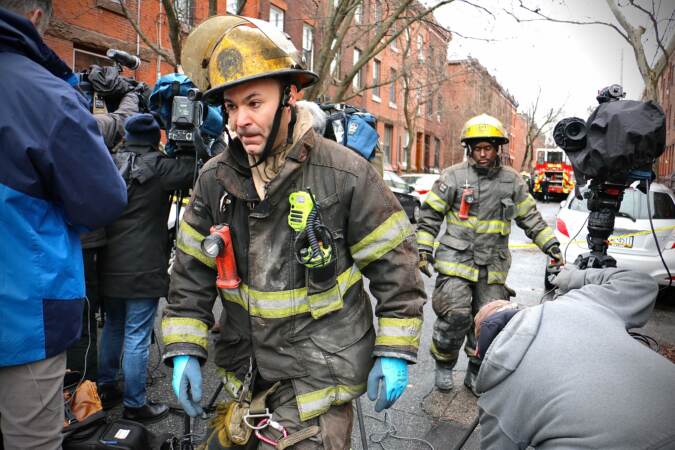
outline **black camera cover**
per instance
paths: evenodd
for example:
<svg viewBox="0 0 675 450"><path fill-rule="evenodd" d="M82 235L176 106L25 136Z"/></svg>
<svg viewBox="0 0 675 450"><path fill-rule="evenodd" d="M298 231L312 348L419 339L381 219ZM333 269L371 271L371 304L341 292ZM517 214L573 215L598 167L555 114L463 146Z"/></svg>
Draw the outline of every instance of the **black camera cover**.
<svg viewBox="0 0 675 450"><path fill-rule="evenodd" d="M586 146L582 150L567 153L572 163L576 177L584 180L595 179L621 182L625 182L631 170L648 167L664 151L666 138L665 116L661 108L651 101L646 102L625 100L603 103L598 106L588 119L586 124L588 132Z"/></svg>

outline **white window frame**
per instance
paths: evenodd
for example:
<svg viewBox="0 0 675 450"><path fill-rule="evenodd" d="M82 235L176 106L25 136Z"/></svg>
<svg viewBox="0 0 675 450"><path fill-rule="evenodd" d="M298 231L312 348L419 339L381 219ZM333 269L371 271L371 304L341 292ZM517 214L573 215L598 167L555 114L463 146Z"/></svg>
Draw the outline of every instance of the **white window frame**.
<svg viewBox="0 0 675 450"><path fill-rule="evenodd" d="M425 61L424 48L424 39L422 35L418 34L417 38L418 62L422 63Z"/></svg>
<svg viewBox="0 0 675 450"><path fill-rule="evenodd" d="M330 64L330 74L334 79L339 80L341 73L340 74L341 68L341 49L337 49L332 60ZM337 39L333 39L331 44L331 48L335 48L337 44Z"/></svg>
<svg viewBox="0 0 675 450"><path fill-rule="evenodd" d="M361 25L363 20L363 3L359 3L356 7L354 13L354 23L357 25Z"/></svg>
<svg viewBox="0 0 675 450"><path fill-rule="evenodd" d="M392 67L390 70L390 77L391 81L389 89L389 106L392 108L397 108L397 89L396 91L397 83L397 79L398 73L396 69Z"/></svg>
<svg viewBox="0 0 675 450"><path fill-rule="evenodd" d="M361 89L362 87L362 81L361 77L362 73L362 70L359 70L354 77L352 81L352 85L354 89ZM360 60L361 56L361 50L355 47L353 51L353 65L354 67L359 60Z"/></svg>
<svg viewBox="0 0 675 450"><path fill-rule="evenodd" d="M226 12L230 14L237 14L239 5L239 0L227 0L226 3Z"/></svg>
<svg viewBox="0 0 675 450"><path fill-rule="evenodd" d="M314 62L313 41L314 39L313 28L311 25L304 23L303 26L303 38L302 42L303 56L305 59L305 63L309 71L314 71Z"/></svg>
<svg viewBox="0 0 675 450"><path fill-rule="evenodd" d="M380 91L380 86L375 86L380 83L381 71L382 64L380 60L376 59L373 59L373 68L372 79L373 83L372 94L372 99L377 102L381 102Z"/></svg>
<svg viewBox="0 0 675 450"><path fill-rule="evenodd" d="M270 23L276 28L283 32L285 27L285 12L284 10L273 5L270 5L269 19L269 23Z"/></svg>

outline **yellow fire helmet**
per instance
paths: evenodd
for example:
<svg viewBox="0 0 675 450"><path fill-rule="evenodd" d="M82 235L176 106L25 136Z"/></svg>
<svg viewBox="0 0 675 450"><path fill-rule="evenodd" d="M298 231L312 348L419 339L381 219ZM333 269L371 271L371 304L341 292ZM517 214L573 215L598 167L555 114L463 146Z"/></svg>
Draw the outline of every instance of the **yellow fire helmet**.
<svg viewBox="0 0 675 450"><path fill-rule="evenodd" d="M301 59L297 50L284 33L265 21L241 16L229 15L213 17L205 21L193 30L187 38L182 51L182 65L185 72L204 94L203 99L210 103L220 103L223 90L245 82L270 77L285 79L291 84L295 84L299 90L312 85L319 79L315 73L304 69Z"/></svg>
<svg viewBox="0 0 675 450"><path fill-rule="evenodd" d="M482 139L493 142L497 145L507 144L509 140L505 129L499 120L487 114L481 114L470 119L466 122L462 130L460 141L465 144L471 141Z"/></svg>

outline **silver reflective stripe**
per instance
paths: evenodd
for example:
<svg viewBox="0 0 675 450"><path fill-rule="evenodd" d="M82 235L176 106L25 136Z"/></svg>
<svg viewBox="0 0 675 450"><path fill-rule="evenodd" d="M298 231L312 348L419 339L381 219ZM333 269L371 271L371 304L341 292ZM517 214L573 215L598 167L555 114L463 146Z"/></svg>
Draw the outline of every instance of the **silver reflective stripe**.
<svg viewBox="0 0 675 450"><path fill-rule="evenodd" d="M440 213L444 215L448 208L447 203L433 191L429 191L429 192L424 202L431 207L431 208Z"/></svg>
<svg viewBox="0 0 675 450"><path fill-rule="evenodd" d="M347 403L362 394L365 390L365 384L361 384L354 386L342 385L332 386L319 390L303 394L297 395L297 399L298 409L300 413L300 420L305 421L318 416L326 412L333 405L337 405Z"/></svg>
<svg viewBox="0 0 675 450"><path fill-rule="evenodd" d="M215 260L204 255L201 249L201 243L205 237L185 221L181 221L176 239L177 243L177 248L208 266L212 268L216 268Z"/></svg>
<svg viewBox="0 0 675 450"><path fill-rule="evenodd" d="M424 245L429 247L433 247L434 245L435 237L430 233L423 230L418 230L417 233L417 243L420 245Z"/></svg>
<svg viewBox="0 0 675 450"><path fill-rule="evenodd" d="M360 269L366 266L370 263L378 259L399 245L409 236L415 235L413 229L404 211L399 211L393 214L374 230L357 243L350 247L350 252L354 260Z"/></svg>
<svg viewBox="0 0 675 450"><path fill-rule="evenodd" d="M243 283L236 289L220 289L221 296L226 301L237 304L248 311L250 315L263 318L283 318L311 312L320 316L342 307L342 297L348 290L362 279L361 271L354 265L338 276L337 285L331 290L311 296L313 300L309 300L306 287L291 290L272 292L267 292L255 290ZM315 312L311 309L315 306L310 303L316 299L319 311Z"/></svg>

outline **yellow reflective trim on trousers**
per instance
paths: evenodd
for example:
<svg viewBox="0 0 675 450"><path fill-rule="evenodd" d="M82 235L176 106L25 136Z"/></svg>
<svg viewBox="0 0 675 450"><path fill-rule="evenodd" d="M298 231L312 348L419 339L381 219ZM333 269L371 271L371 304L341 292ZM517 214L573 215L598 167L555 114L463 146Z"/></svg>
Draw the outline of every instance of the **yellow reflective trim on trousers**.
<svg viewBox="0 0 675 450"><path fill-rule="evenodd" d="M312 312L306 287L290 290L271 292L260 291L252 289L247 285L242 283L237 289L219 289L223 300L237 304L248 311L250 315L267 319L284 318ZM363 278L357 266L352 266L338 276L337 285L331 290L311 296L320 308L319 313L325 314L338 309L342 304L342 296L353 286Z"/></svg>
<svg viewBox="0 0 675 450"><path fill-rule="evenodd" d="M201 242L206 238L186 222L181 220L176 240L176 244L177 248L211 268L216 268L215 260L204 255L201 249Z"/></svg>
<svg viewBox="0 0 675 450"><path fill-rule="evenodd" d="M430 348L430 353L435 356L435 359L442 362L446 362L455 361L458 356L458 352L448 353L440 352L437 348L433 339Z"/></svg>
<svg viewBox="0 0 675 450"><path fill-rule="evenodd" d="M406 319L386 318L378 318L378 335L374 345L413 347L418 349L421 336L422 319L414 318Z"/></svg>
<svg viewBox="0 0 675 450"><path fill-rule="evenodd" d="M429 191L424 203L428 205L433 209L441 214L445 214L448 208L448 204L440 197L433 191Z"/></svg>
<svg viewBox="0 0 675 450"><path fill-rule="evenodd" d="M527 197L516 205L516 218L519 218L526 214L531 208L536 207L536 203L533 197L528 194Z"/></svg>
<svg viewBox="0 0 675 450"><path fill-rule="evenodd" d="M479 269L463 264L459 263L436 260L434 266L437 272L449 276L457 276L474 282L478 281Z"/></svg>
<svg viewBox="0 0 675 450"><path fill-rule="evenodd" d="M409 236L414 235L412 227L404 211L399 211L393 214L374 230L360 241L350 247L350 252L359 269L362 269L370 263L377 260L387 253L395 248L399 245Z"/></svg>
<svg viewBox="0 0 675 450"><path fill-rule="evenodd" d="M448 225L456 225L471 229L480 234L500 234L505 236L509 234L511 229L510 222L503 221L498 219L490 220L478 220L475 216L471 216L466 220L461 220L454 211L450 211L446 217Z"/></svg>
<svg viewBox="0 0 675 450"><path fill-rule="evenodd" d="M487 282L489 284L505 284L506 279L507 277L507 273L505 272L496 272L488 271Z"/></svg>
<svg viewBox="0 0 675 450"><path fill-rule="evenodd" d="M425 245L431 247L435 246L434 245L435 237L430 233L423 230L418 230L416 240L417 238L417 243L420 245Z"/></svg>
<svg viewBox="0 0 675 450"><path fill-rule="evenodd" d="M190 343L198 345L206 350L208 343L208 328L205 323L197 319L181 317L171 317L162 319L162 327L163 341L165 346L170 344L179 343Z"/></svg>
<svg viewBox="0 0 675 450"><path fill-rule="evenodd" d="M330 386L320 390L298 395L296 397L299 412L300 420L305 421L318 416L328 411L331 406L343 404L348 402L360 396L365 390L365 383L353 386L344 385Z"/></svg>
<svg viewBox="0 0 675 450"><path fill-rule="evenodd" d="M554 234L551 228L547 226L547 227L537 234L534 241L538 247L543 249L548 241L555 238Z"/></svg>

